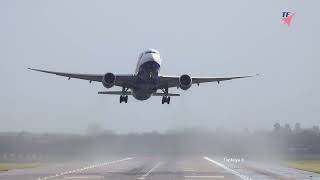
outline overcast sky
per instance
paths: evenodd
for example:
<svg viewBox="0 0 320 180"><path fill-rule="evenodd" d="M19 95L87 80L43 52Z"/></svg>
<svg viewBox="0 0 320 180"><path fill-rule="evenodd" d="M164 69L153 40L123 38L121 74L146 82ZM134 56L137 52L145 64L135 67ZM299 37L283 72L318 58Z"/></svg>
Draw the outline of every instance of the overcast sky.
<svg viewBox="0 0 320 180"><path fill-rule="evenodd" d="M49 1L43 0L31 1L0 0L0 7L0 131L71 132L83 132L89 124L95 122L118 132L136 132L157 130L162 132L171 129L187 127L202 127L211 128L222 127L240 129L247 127L251 129L271 128L275 122L294 124L299 121L304 127L320 124L320 85L319 81L320 73L320 16L318 12L320 5L320 1L278 1L211 1L102 1L90 0ZM138 101L130 96L128 104L119 104L119 96L97 95L98 91L105 90L102 84L73 79L69 81L63 77L29 71L29 67L68 72L87 73L133 73L139 53L149 47L159 50L163 59L161 74L178 75L185 73L195 76L224 76L262 74L258 77L218 83L210 83L192 87L187 91L172 89L171 92L181 92L181 97L171 97L171 105L161 105L161 97L153 97L146 101ZM282 11L296 11L291 27L284 25L281 21Z"/></svg>

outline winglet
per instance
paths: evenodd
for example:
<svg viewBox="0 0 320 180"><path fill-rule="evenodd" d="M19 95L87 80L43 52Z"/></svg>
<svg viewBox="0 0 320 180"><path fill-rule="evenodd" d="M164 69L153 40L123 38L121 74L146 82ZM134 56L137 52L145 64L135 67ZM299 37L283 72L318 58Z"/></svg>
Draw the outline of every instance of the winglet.
<svg viewBox="0 0 320 180"><path fill-rule="evenodd" d="M26 68L29 70L38 71L42 71L42 70L31 68Z"/></svg>
<svg viewBox="0 0 320 180"><path fill-rule="evenodd" d="M56 74L56 76L58 72L50 71L38 69L30 68L28 68L26 69L31 70L41 72L53 74Z"/></svg>

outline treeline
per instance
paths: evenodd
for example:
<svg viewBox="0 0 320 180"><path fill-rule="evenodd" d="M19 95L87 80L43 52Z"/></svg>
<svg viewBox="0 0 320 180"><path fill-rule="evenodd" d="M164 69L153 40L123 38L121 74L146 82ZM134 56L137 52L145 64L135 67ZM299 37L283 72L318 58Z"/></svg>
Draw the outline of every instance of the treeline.
<svg viewBox="0 0 320 180"><path fill-rule="evenodd" d="M105 130L98 126L89 126L86 135L70 134L37 134L25 132L15 133L0 133L0 160L44 160L64 158L81 158L93 156L122 155L122 156L153 155L200 155L204 154L221 155L237 155L246 156L247 154L254 155L269 155L293 153L320 153L320 148L319 127L304 128L298 123L291 129L290 125L281 125L277 122L271 130L261 130L252 132L247 129L240 131L236 131L220 128L215 130L201 129L192 129L174 130L163 133L154 132L142 133L119 134Z"/></svg>

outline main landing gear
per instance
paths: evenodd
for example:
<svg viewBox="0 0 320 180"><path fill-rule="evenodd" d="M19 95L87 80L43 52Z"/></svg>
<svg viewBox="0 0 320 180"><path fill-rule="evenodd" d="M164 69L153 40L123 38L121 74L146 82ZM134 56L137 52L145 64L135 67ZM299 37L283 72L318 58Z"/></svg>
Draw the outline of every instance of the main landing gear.
<svg viewBox="0 0 320 180"><path fill-rule="evenodd" d="M126 95L121 95L120 98L120 103L124 102L127 103L128 101L128 96Z"/></svg>
<svg viewBox="0 0 320 180"><path fill-rule="evenodd" d="M164 93L164 95L162 99L162 104L166 103L169 104L170 104L170 99L171 99L169 95L168 97L168 88L163 88L165 89L161 89Z"/></svg>
<svg viewBox="0 0 320 180"><path fill-rule="evenodd" d="M120 103L124 102L127 103L128 101L128 95L125 95L129 88L122 87L122 95L120 95Z"/></svg>
<svg viewBox="0 0 320 180"><path fill-rule="evenodd" d="M169 104L170 104L170 96L163 96L162 100L162 104L166 103Z"/></svg>

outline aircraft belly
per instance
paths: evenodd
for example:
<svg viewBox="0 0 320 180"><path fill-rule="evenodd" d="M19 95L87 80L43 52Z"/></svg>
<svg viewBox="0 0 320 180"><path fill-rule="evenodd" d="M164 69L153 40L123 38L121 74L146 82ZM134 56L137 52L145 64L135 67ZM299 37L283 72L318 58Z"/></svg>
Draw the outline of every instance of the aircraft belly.
<svg viewBox="0 0 320 180"><path fill-rule="evenodd" d="M145 100L149 99L154 91L147 90L143 90L141 89L139 90L133 90L133 93L132 94L135 99L140 100Z"/></svg>
<svg viewBox="0 0 320 180"><path fill-rule="evenodd" d="M137 77L135 81L135 86L132 90L132 94L135 99L140 100L145 100L149 99L154 92L156 92L160 79L158 74L160 69L160 62L157 61L153 59L149 59L139 63Z"/></svg>

